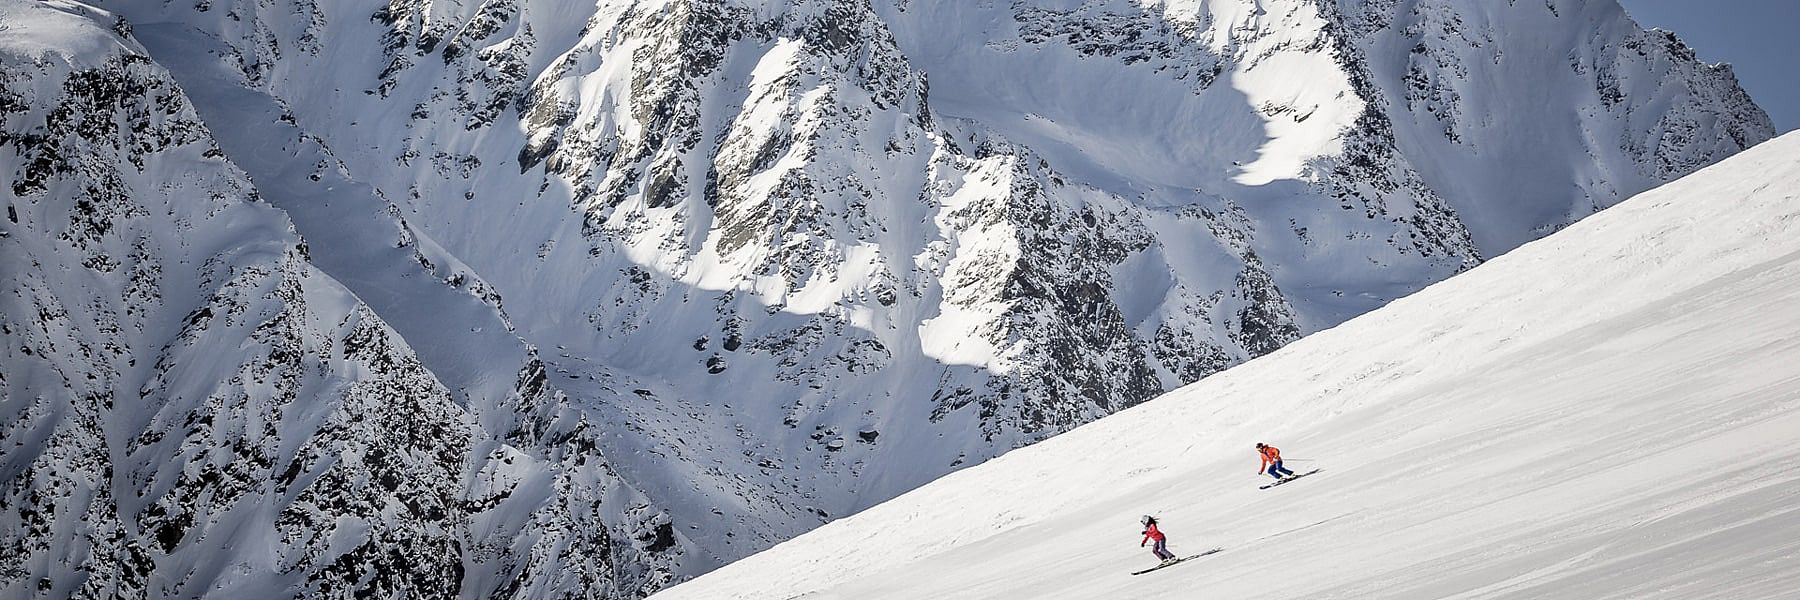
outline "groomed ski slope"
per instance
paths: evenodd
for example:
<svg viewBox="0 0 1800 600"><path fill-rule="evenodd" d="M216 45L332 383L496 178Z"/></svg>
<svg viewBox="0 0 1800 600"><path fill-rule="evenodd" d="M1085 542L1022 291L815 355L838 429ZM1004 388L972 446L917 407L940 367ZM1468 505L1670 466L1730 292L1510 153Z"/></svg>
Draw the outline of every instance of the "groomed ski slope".
<svg viewBox="0 0 1800 600"><path fill-rule="evenodd" d="M1389 306L1131 410L961 472L657 595L655 599L1092 598L1382 598L1755 599L1800 597L1800 134L1790 134L1630 201ZM1155 562L1138 544L1138 516L1158 514L1175 552L1184 556L1222 545L1226 551L1142 576L1128 575ZM1280 446L1295 469L1324 471L1288 485L1260 491L1254 441Z"/></svg>

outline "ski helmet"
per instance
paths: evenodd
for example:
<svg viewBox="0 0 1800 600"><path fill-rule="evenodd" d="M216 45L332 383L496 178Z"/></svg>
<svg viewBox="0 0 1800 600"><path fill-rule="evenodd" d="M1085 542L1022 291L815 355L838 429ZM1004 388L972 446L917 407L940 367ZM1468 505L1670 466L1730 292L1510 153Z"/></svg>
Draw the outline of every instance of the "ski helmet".
<svg viewBox="0 0 1800 600"><path fill-rule="evenodd" d="M1258 449L1264 448L1266 444L1259 442L1254 445Z"/></svg>
<svg viewBox="0 0 1800 600"><path fill-rule="evenodd" d="M1148 515L1144 515L1141 519L1140 524L1147 525L1154 521L1153 517Z"/></svg>

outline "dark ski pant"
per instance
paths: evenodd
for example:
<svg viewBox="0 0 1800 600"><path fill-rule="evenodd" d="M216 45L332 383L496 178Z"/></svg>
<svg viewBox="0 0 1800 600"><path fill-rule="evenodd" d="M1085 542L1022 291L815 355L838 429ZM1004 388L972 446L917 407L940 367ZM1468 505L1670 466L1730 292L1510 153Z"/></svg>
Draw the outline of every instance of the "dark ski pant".
<svg viewBox="0 0 1800 600"><path fill-rule="evenodd" d="M1159 559L1166 560L1173 558L1175 555L1166 549L1166 538L1154 540L1154 544L1153 551Z"/></svg>
<svg viewBox="0 0 1800 600"><path fill-rule="evenodd" d="M1293 475L1293 472L1284 468L1280 459L1272 462L1267 471L1267 473L1278 480L1287 475Z"/></svg>

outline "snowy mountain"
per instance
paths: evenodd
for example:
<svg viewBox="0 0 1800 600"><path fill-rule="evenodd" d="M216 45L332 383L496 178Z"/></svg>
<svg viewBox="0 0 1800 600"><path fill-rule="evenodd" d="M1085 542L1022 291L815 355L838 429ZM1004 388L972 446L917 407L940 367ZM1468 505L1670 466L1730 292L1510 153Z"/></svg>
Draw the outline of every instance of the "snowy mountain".
<svg viewBox="0 0 1800 600"><path fill-rule="evenodd" d="M14 182L71 176L65 186L12 187L12 207L79 206L88 189L129 189L116 215L219 212L184 190L185 180L232 182L204 202L268 215L253 239L303 248L294 267L380 328L457 424L457 443L430 465L458 495L507 499L392 530L453 540L464 595L554 592L634 596L716 567L945 475L1120 410L1337 324L1771 136L1772 127L1723 66L1701 64L1673 35L1638 29L1611 0L1158 1L744 0L395 0L379 6L348 0L132 0L76 4L7 4L7 83L47 90L118 55L168 91L101 108L130 119L151 109L186 116L185 137L147 137L130 127L82 132L92 140L45 155L58 96L26 93L4 105ZM167 321L198 310L217 282L167 265L236 264L220 244L143 251L171 277L157 303L132 302L53 246L61 232L37 216L0 242L15 291L6 314L23 330L52 285L99 308L150 305ZM275 532L271 512L163 567L107 575L121 581L289 587L316 581L253 561L232 577L187 569L208 551ZM67 380L131 381L79 344L164 353L157 333L130 344L98 326L72 333L55 360ZM76 581L72 564L41 558L84 553L69 529L15 555L36 559L28 578ZM249 220L199 221L168 216L137 225L172 240L236 236ZM103 467L129 458L124 442L153 426L110 418ZM137 174L115 185L94 170L36 167L68 158ZM318 427L274 420L284 453ZM282 401L333 407L345 401L322 386ZM72 402L81 386L37 382L31 394ZM117 390L101 386L131 415L163 411ZM215 357L242 335L195 323L222 341L193 355ZM343 387L389 375L379 368L339 372ZM50 483L19 466L9 476L22 491ZM174 470L187 454L166 453L133 463ZM45 416L15 416L7 427L38 432ZM237 385L222 367L191 385ZM118 260L132 243L118 236L103 254ZM122 516L122 540L145 534ZM246 505L283 506L278 494Z"/></svg>
<svg viewBox="0 0 1800 600"><path fill-rule="evenodd" d="M668 583L682 560L666 516L596 462L592 426L568 416L536 361L510 363L507 428L493 430L497 418L459 400L390 326L311 260L311 247L226 156L174 81L127 38L126 22L72 2L0 3L0 57L7 66L0 87L0 146L11 169L0 249L8 294L0 297L0 440L0 507L0 594L9 597L262 597L364 593L418 597L443 594L448 580L479 597L581 589L621 596L645 594ZM384 250L397 263L429 252L402 243ZM438 298L428 306L459 317L454 301ZM431 278L428 284L474 299L455 286Z"/></svg>
<svg viewBox="0 0 1800 600"><path fill-rule="evenodd" d="M1194 598L1775 598L1791 596L1800 573L1796 494L1800 492L1800 377L1800 310L1800 137L1790 134L1625 203L1391 305L1156 400L961 472L654 596L664 598ZM1157 562L1137 546L1140 514L1158 514L1172 550L1184 556L1219 546L1223 551L1138 577L1128 574ZM1258 490L1256 440L1279 446L1293 468L1320 472L1278 487Z"/></svg>

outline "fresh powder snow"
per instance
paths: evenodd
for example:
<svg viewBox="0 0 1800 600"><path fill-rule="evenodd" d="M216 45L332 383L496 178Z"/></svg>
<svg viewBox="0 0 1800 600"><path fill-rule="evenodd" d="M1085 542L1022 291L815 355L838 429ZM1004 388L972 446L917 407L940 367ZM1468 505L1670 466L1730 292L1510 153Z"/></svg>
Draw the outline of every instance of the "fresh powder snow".
<svg viewBox="0 0 1800 600"><path fill-rule="evenodd" d="M1727 599L1792 597L1800 582L1800 346L1800 134L1790 134L1627 202L1389 306L1143 405L961 472L655 596L656 600L892 598L1410 598ZM1174 552L1184 557L1219 545L1225 551L1136 577L1156 560L1137 544L1141 514L1157 515ZM1263 491L1254 442L1280 446L1292 469L1320 473Z"/></svg>

